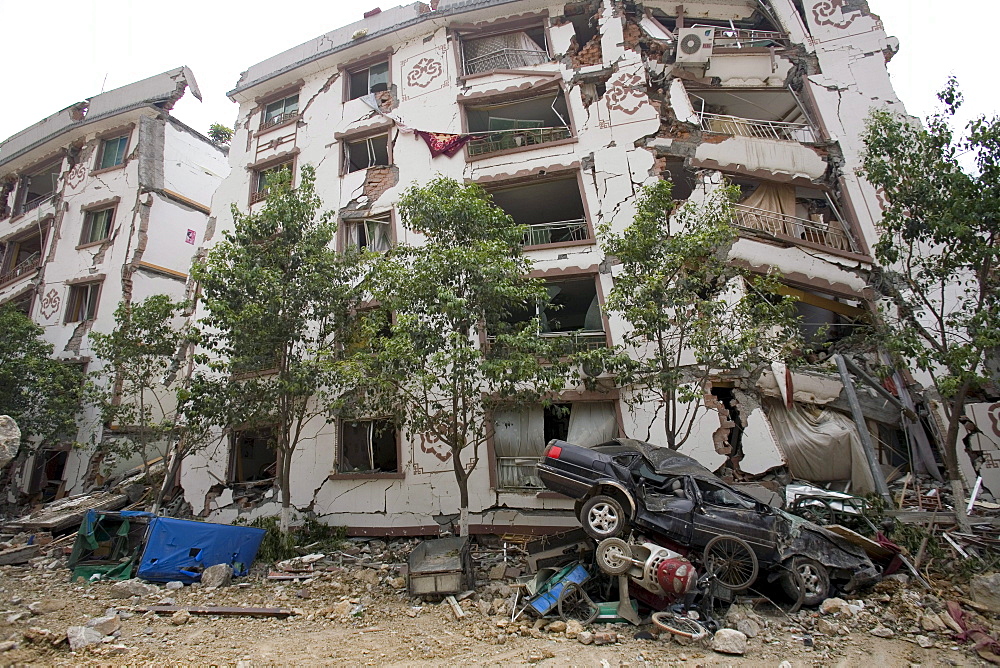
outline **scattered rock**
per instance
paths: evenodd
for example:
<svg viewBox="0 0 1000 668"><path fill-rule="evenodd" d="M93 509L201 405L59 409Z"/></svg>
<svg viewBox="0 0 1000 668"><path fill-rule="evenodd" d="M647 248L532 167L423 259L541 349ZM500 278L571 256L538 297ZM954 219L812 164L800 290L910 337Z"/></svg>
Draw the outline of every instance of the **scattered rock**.
<svg viewBox="0 0 1000 668"><path fill-rule="evenodd" d="M925 635L917 635L916 640L918 644L921 648L928 649L934 647L934 640Z"/></svg>
<svg viewBox="0 0 1000 668"><path fill-rule="evenodd" d="M6 621L7 623L12 624L23 619L27 619L32 614L26 611L22 611L8 615L7 614Z"/></svg>
<svg viewBox="0 0 1000 668"><path fill-rule="evenodd" d="M207 568L202 572L200 581L204 587L211 588L217 588L227 586L232 582L232 567L228 564L217 564Z"/></svg>
<svg viewBox="0 0 1000 668"><path fill-rule="evenodd" d="M567 623L561 620L557 620L550 623L544 627L544 630L549 632L556 633L564 632L567 627Z"/></svg>
<svg viewBox="0 0 1000 668"><path fill-rule="evenodd" d="M579 633L577 637L578 642L585 645L591 645L594 641L594 634L589 631L584 631Z"/></svg>
<svg viewBox="0 0 1000 668"><path fill-rule="evenodd" d="M66 608L69 602L62 599L49 598L28 604L28 609L32 614L39 615L55 612Z"/></svg>
<svg viewBox="0 0 1000 668"><path fill-rule="evenodd" d="M601 645L617 643L619 639L617 633L613 632L597 632L593 634L593 642L597 645Z"/></svg>
<svg viewBox="0 0 1000 668"><path fill-rule="evenodd" d="M172 582L167 582L165 586L167 590L179 590L183 588L183 583L179 581L170 581Z"/></svg>
<svg viewBox="0 0 1000 668"><path fill-rule="evenodd" d="M816 623L816 631L825 635L832 636L838 635L840 632L840 626L837 624L827 619L820 618Z"/></svg>
<svg viewBox="0 0 1000 668"><path fill-rule="evenodd" d="M748 617L738 621L735 628L749 638L755 638L760 634L761 628L759 623L753 619Z"/></svg>
<svg viewBox="0 0 1000 668"><path fill-rule="evenodd" d="M969 587L974 601L987 607L991 612L1000 613L1000 573L993 573L988 575L976 575L971 579Z"/></svg>
<svg viewBox="0 0 1000 668"><path fill-rule="evenodd" d="M70 647L74 652L87 646L97 644L103 641L104 635L95 629L84 626L72 626L67 629L66 634Z"/></svg>
<svg viewBox="0 0 1000 668"><path fill-rule="evenodd" d="M121 618L117 615L93 618L84 625L98 631L105 636L111 635L121 627Z"/></svg>
<svg viewBox="0 0 1000 668"><path fill-rule="evenodd" d="M845 616L852 616L854 612L850 605L843 599L834 597L836 598L829 598L823 601L820 606L821 613L826 614L841 614Z"/></svg>
<svg viewBox="0 0 1000 668"><path fill-rule="evenodd" d="M580 622L576 620L571 620L566 623L565 635L569 639L577 639L581 634L585 632L584 628Z"/></svg>
<svg viewBox="0 0 1000 668"><path fill-rule="evenodd" d="M15 420L11 417L3 414L0 418L0 469L7 465L17 454L20 446L21 436L21 432Z"/></svg>
<svg viewBox="0 0 1000 668"><path fill-rule="evenodd" d="M890 638L894 636L894 631L885 626L880 624L870 630L869 633L874 636L882 638Z"/></svg>
<svg viewBox="0 0 1000 668"><path fill-rule="evenodd" d="M53 642L56 638L55 634L50 630L37 627L31 627L22 633L25 641L33 643L47 642Z"/></svg>
<svg viewBox="0 0 1000 668"><path fill-rule="evenodd" d="M505 579L507 566L503 562L495 565L490 569L489 574L489 578L492 580L501 580Z"/></svg>
<svg viewBox="0 0 1000 668"><path fill-rule="evenodd" d="M747 636L743 633L739 631L731 629L720 629L714 636L711 643L711 648L717 652L726 654L741 655L745 654L747 647Z"/></svg>
<svg viewBox="0 0 1000 668"><path fill-rule="evenodd" d="M191 613L186 610L179 610L172 615L170 620L171 624L176 626L180 626L185 624L189 622L192 616Z"/></svg>
<svg viewBox="0 0 1000 668"><path fill-rule="evenodd" d="M137 579L132 579L113 583L109 594L111 598L129 598L133 596L137 596L141 597L156 594L160 591L158 587L143 582Z"/></svg>
<svg viewBox="0 0 1000 668"><path fill-rule="evenodd" d="M359 580L368 584L374 585L378 585L380 581L380 576L378 571L366 568L359 571L354 576Z"/></svg>
<svg viewBox="0 0 1000 668"><path fill-rule="evenodd" d="M0 643L0 652L5 652L17 649L18 643L14 641L4 641Z"/></svg>

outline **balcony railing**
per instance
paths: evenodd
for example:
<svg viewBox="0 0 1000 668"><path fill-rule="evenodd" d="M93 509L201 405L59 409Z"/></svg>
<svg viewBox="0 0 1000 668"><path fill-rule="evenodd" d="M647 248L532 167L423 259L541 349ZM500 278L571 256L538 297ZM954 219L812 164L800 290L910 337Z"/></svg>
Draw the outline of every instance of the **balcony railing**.
<svg viewBox="0 0 1000 668"><path fill-rule="evenodd" d="M787 35L781 32L745 29L736 29L716 27L712 46L726 48L745 48L779 46L787 46Z"/></svg>
<svg viewBox="0 0 1000 668"><path fill-rule="evenodd" d="M48 194L42 195L28 200L23 203L20 208L20 213L26 213L39 207L50 200L54 196L53 192Z"/></svg>
<svg viewBox="0 0 1000 668"><path fill-rule="evenodd" d="M791 123L744 118L735 116L714 114L699 112L701 129L706 132L738 136L806 142L815 142L816 138L810 125L806 123Z"/></svg>
<svg viewBox="0 0 1000 668"><path fill-rule="evenodd" d="M545 489L545 485L540 480L537 473L537 466L542 457L497 457L498 488L508 490L538 490Z"/></svg>
<svg viewBox="0 0 1000 668"><path fill-rule="evenodd" d="M572 137L572 133L568 127L552 127L550 128L539 128L498 131L483 133L472 133L482 135L474 138L467 144L470 156L476 156L504 150L543 144Z"/></svg>
<svg viewBox="0 0 1000 668"><path fill-rule="evenodd" d="M287 112L279 114L269 120L268 120L261 124L260 130L264 130L290 120L298 117L298 111L293 112Z"/></svg>
<svg viewBox="0 0 1000 668"><path fill-rule="evenodd" d="M580 330L569 332L545 332L540 334L541 337L551 339L559 340L565 343L570 352L580 352L599 349L607 347L607 337L605 331L587 331Z"/></svg>
<svg viewBox="0 0 1000 668"><path fill-rule="evenodd" d="M548 53L544 51L505 48L488 54L465 60L465 74L468 75L502 69L514 69L541 64L550 61Z"/></svg>
<svg viewBox="0 0 1000 668"><path fill-rule="evenodd" d="M250 198L250 204L253 204L262 201L266 199L268 190L265 188L251 193Z"/></svg>
<svg viewBox="0 0 1000 668"><path fill-rule="evenodd" d="M526 246L542 245L562 242L587 240L590 236L585 218L576 220L549 222L531 225L525 235L523 243Z"/></svg>
<svg viewBox="0 0 1000 668"><path fill-rule="evenodd" d="M790 240L794 242L804 241L841 251L857 252L856 246L850 236L843 230L838 222L818 222L736 204L734 204L734 224L738 227L766 232L778 237Z"/></svg>
<svg viewBox="0 0 1000 668"><path fill-rule="evenodd" d="M8 271L0 275L0 285L8 283L16 279L37 269L41 264L41 257L40 252L35 252L30 255Z"/></svg>

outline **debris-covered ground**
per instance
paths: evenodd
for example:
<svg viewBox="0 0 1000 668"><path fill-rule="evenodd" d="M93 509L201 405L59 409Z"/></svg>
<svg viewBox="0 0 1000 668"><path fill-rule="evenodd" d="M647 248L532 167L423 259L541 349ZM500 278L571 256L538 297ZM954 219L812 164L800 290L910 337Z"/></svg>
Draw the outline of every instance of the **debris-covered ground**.
<svg viewBox="0 0 1000 668"><path fill-rule="evenodd" d="M258 563L250 575L214 589L202 583L157 585L137 580L69 583L62 547L57 547L21 566L0 566L0 664L59 665L115 665L153 663L271 665L455 663L619 666L650 665L983 665L972 644L955 639L961 628L947 612L948 601L959 602L967 629L977 626L996 637L997 620L983 603L971 603L972 592L949 584L927 592L902 579L885 581L856 598L828 599L821 607L786 615L769 606L720 608L719 617L738 632L716 635L716 648L744 654L717 653L711 643L682 644L651 625L567 623L554 619L538 620L526 615L512 622L514 588L511 578L493 579L523 569L524 562L513 551L477 546L474 552L477 575L475 589L456 597L464 615L460 620L448 602L412 598L406 590L406 556L418 542L414 540L353 540L311 564L315 570L296 579L268 579L268 564ZM274 616L259 617L143 611L154 604L192 608L269 608Z"/></svg>

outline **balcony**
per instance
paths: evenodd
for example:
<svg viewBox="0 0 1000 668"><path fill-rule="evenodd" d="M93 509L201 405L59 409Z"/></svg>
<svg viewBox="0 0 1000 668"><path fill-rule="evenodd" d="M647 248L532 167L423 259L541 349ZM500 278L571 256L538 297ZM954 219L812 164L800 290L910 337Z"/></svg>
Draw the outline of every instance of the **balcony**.
<svg viewBox="0 0 1000 668"><path fill-rule="evenodd" d="M473 157L510 149L539 145L564 139L572 138L572 134L568 127L549 127L547 128L518 129L496 132L489 132L481 136L477 136L468 143L469 155Z"/></svg>
<svg viewBox="0 0 1000 668"><path fill-rule="evenodd" d="M549 222L530 225L523 242L525 246L541 245L573 241L583 241L589 239L589 232L586 220L581 218L576 220Z"/></svg>
<svg viewBox="0 0 1000 668"><path fill-rule="evenodd" d="M289 111L291 112L280 113L262 123L260 130L262 131L289 121L296 119L299 115L297 111Z"/></svg>
<svg viewBox="0 0 1000 668"><path fill-rule="evenodd" d="M470 158L502 151L522 149L571 138L573 134L568 122L569 115L565 98L561 90L541 94L536 93L530 97L493 104L465 105L464 109L469 133L475 137L467 145Z"/></svg>
<svg viewBox="0 0 1000 668"><path fill-rule="evenodd" d="M838 221L809 220L739 204L734 204L733 224L739 228L762 231L781 239L785 239L794 243L806 242L818 246L844 252L858 253L857 248L850 236L845 232Z"/></svg>
<svg viewBox="0 0 1000 668"><path fill-rule="evenodd" d="M41 256L40 252L34 252L26 258L21 261L9 270L0 275L0 285L5 285L16 280L21 277L37 270L41 265Z"/></svg>
<svg viewBox="0 0 1000 668"><path fill-rule="evenodd" d="M49 193L42 195L36 196L24 202L20 208L20 213L27 213L41 206L52 199L55 193Z"/></svg>
<svg viewBox="0 0 1000 668"><path fill-rule="evenodd" d="M715 31L713 43L714 48L734 48L739 49L750 48L783 47L788 45L788 39L786 34L778 31L723 27L715 26ZM692 27L701 27L699 24Z"/></svg>
<svg viewBox="0 0 1000 668"><path fill-rule="evenodd" d="M735 116L702 112L698 114L701 128L704 132L757 138L793 141L807 143L813 143L817 141L810 125L806 123L795 123L756 119L743 118Z"/></svg>
<svg viewBox="0 0 1000 668"><path fill-rule="evenodd" d="M591 239L579 183L574 174L561 177L498 188L490 192L493 202L512 217L517 224L527 226L527 231L523 242L525 246L541 246L560 243L569 244L587 243Z"/></svg>

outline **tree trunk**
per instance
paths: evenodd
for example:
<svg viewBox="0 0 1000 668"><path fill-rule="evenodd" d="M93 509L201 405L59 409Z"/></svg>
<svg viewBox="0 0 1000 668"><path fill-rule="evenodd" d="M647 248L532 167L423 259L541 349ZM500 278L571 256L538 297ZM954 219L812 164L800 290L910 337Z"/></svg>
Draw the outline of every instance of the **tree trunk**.
<svg viewBox="0 0 1000 668"><path fill-rule="evenodd" d="M454 450L452 459L460 494L460 503L459 536L468 536L469 532L469 520L468 513L469 501L468 482L469 474L464 471L459 455L459 450Z"/></svg>
<svg viewBox="0 0 1000 668"><path fill-rule="evenodd" d="M965 492L966 492L958 462L957 452L958 432L960 424L959 418L963 415L970 383L967 381L963 382L954 398L951 402L948 428L942 447L945 464L951 484L957 522L963 533L971 533L971 528L966 511Z"/></svg>
<svg viewBox="0 0 1000 668"><path fill-rule="evenodd" d="M166 494L172 486L175 478L180 468L183 457L183 447L182 442L180 439L174 446L173 451L162 482L153 506L152 511L158 514L162 506Z"/></svg>
<svg viewBox="0 0 1000 668"><path fill-rule="evenodd" d="M279 529L283 535L287 535L290 529L291 513L290 469L291 459L291 453L283 451L279 453L281 461L279 468L279 482L282 506L281 509Z"/></svg>

